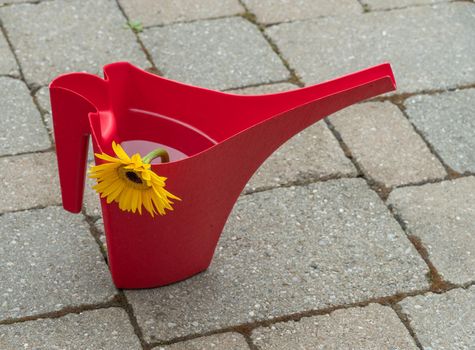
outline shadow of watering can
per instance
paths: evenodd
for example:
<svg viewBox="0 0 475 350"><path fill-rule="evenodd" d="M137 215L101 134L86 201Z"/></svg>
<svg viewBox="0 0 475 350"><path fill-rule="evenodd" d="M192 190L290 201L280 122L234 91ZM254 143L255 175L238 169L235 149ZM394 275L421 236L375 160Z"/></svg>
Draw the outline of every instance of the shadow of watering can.
<svg viewBox="0 0 475 350"><path fill-rule="evenodd" d="M73 73L60 76L50 84L51 101L63 204L66 210L77 214L81 209L87 160L88 140L91 134L95 153L113 154L111 144L134 140L152 141L179 151L187 156L183 159L161 164L152 164L152 170L161 176L167 177L167 190L182 198L167 215L153 218L149 215L121 211L116 203L106 204L105 199L101 200L111 274L118 288L143 288L161 286L185 279L206 269L209 265L226 220L246 183L266 158L291 137L321 119L347 106L395 89L395 81L389 64L383 64L324 83L287 92L258 96L242 96L214 91L184 84L153 75L124 62L107 65L104 69L105 79L85 73Z"/></svg>

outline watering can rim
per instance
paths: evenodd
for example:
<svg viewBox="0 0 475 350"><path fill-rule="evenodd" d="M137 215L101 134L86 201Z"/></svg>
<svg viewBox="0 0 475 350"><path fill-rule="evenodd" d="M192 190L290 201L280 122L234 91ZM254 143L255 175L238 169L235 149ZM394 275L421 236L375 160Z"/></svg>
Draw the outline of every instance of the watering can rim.
<svg viewBox="0 0 475 350"><path fill-rule="evenodd" d="M91 101L85 96L69 88L61 86L57 86L62 79L73 76L88 76L94 79L98 79L105 84L109 83L110 70L114 67L121 66L126 66L143 74L151 76L155 79L166 81L193 89L201 90L211 94L232 96L243 100L259 98L263 96L282 96L296 91L309 90L313 88L339 80L346 79L368 71L380 69L385 69L387 74L382 74L372 80L368 80L360 85L370 84L378 80L389 78L394 90L396 89L396 83L390 63L386 62L333 78L308 86L300 87L290 90L278 92L262 94L243 95L225 91L221 91L209 88L198 86L157 75L138 67L131 63L126 61L119 61L103 65L103 78L98 75L87 72L73 72L61 74L51 81L49 85L49 89L63 89L81 97L90 103L96 110L95 112L90 112L88 116L95 115L99 115L103 109L98 108L96 104ZM266 122L271 118L274 118L306 105L313 103L315 100L300 103L285 110L275 114L240 131L218 142L216 142L207 148L187 157L183 159L162 163L152 164L152 168L156 170L189 160L194 159L215 148L215 146L220 145ZM317 99L320 100L354 88L354 85L349 87L323 95ZM95 138L95 131L91 123L91 136ZM99 151L103 152L98 142ZM179 120L175 121L183 125ZM122 142L128 140L120 140Z"/></svg>

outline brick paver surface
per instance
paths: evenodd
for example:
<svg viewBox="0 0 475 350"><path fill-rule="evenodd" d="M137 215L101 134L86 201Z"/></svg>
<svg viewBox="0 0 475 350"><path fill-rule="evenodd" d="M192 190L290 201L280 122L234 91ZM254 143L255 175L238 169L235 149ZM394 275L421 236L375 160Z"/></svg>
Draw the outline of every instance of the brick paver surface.
<svg viewBox="0 0 475 350"><path fill-rule="evenodd" d="M446 164L454 170L460 173L468 172L475 173L475 133L475 102L475 89L463 90L432 95L416 96L409 98L405 103L407 114L410 120L434 148Z"/></svg>
<svg viewBox="0 0 475 350"><path fill-rule="evenodd" d="M426 266L378 196L367 187L363 180L350 179L330 181L314 185L276 189L242 197L238 202L228 222L212 265L208 271L179 284L143 291L126 291L127 295L147 340L168 340L190 334L215 330L223 327L336 305L362 301L368 298L392 295L402 291L414 291L427 288Z"/></svg>
<svg viewBox="0 0 475 350"><path fill-rule="evenodd" d="M330 117L331 122L345 143L351 151L353 156L367 176L388 187L444 178L447 174L441 163L436 158L416 132L408 120L397 107L389 102L373 102L352 106Z"/></svg>
<svg viewBox="0 0 475 350"><path fill-rule="evenodd" d="M150 52L158 67L167 77L189 83L216 89L228 89L251 85L268 83L287 79L289 75L281 60L273 51L256 26L239 17L217 19L175 24L162 27L147 29L140 35L146 46L150 48Z"/></svg>
<svg viewBox="0 0 475 350"><path fill-rule="evenodd" d="M425 0L295 0L83 0L0 0L0 282L0 349L88 349L203 350L338 349L411 350L475 349L474 319L475 145L474 123L475 79L475 4L471 1ZM87 179L81 214L68 214L61 207L48 83L60 73L79 71L100 74L105 63L124 60L167 78L237 94L266 94L296 89L389 60L399 86L395 92L348 108L298 134L279 148L250 179L230 216L209 269L185 281L156 289L119 291L114 287L107 265L107 249L99 198ZM90 150L87 162L94 161Z"/></svg>
<svg viewBox="0 0 475 350"><path fill-rule="evenodd" d="M290 64L302 78L305 83L315 83L386 61L392 62L398 85L398 92L415 92L427 90L452 88L462 85L470 85L475 79L475 71L472 58L475 54L475 23L473 19L475 11L474 5L465 1L451 4L441 4L435 7L424 6L420 7L412 7L400 10L367 13L360 15L330 17L323 19L308 21L298 21L269 27L266 32L274 41Z"/></svg>
<svg viewBox="0 0 475 350"><path fill-rule="evenodd" d="M395 190L390 196L389 203L394 206L396 213L400 216L407 228L409 234L419 237L427 248L430 259L434 264L441 275L448 281L461 284L475 282L475 176L464 178L433 184L428 184L418 187L408 187Z"/></svg>
<svg viewBox="0 0 475 350"><path fill-rule="evenodd" d="M433 294L431 293L405 299L400 304L403 313L407 314L410 324L415 331L417 337L424 349L450 350L453 349L471 349L474 347L475 331L475 286L467 289L458 289L450 291L444 294Z"/></svg>
<svg viewBox="0 0 475 350"><path fill-rule="evenodd" d="M260 350L284 350L294 348L295 344L299 344L301 349L327 349L331 350L346 349L360 349L389 350L394 349L417 350L417 346L395 313L390 307L373 304L362 308L352 308L345 310L338 310L328 315L313 317L305 317L296 322L277 323L269 327L259 328L252 333L252 338Z"/></svg>

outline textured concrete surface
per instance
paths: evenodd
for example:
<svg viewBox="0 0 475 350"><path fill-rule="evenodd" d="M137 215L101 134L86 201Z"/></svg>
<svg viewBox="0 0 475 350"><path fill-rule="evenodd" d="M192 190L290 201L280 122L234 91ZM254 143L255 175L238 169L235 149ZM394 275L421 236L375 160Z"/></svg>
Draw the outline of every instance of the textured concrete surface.
<svg viewBox="0 0 475 350"><path fill-rule="evenodd" d="M248 350L250 349L244 337L237 333L224 333L195 339L183 342L176 343L172 345L168 346L162 346L154 349L157 350L207 350L211 349L242 350Z"/></svg>
<svg viewBox="0 0 475 350"><path fill-rule="evenodd" d="M333 177L355 177L357 174L357 170L351 162L344 154L337 141L323 121L322 121L298 134L288 141L269 157L252 177L246 186L244 192L246 193L258 190L268 189L282 185L308 183L313 182L319 179Z"/></svg>
<svg viewBox="0 0 475 350"><path fill-rule="evenodd" d="M475 4L460 2L451 4L441 4L436 7L415 7L402 10L369 13L360 15L327 18L311 21L304 21L278 25L269 28L265 31L274 41L290 64L307 84L319 82L387 61L392 64L398 85L398 93L413 92L431 89L442 89L475 83L475 70L472 59L475 55L475 23L473 19L475 12Z"/></svg>
<svg viewBox="0 0 475 350"><path fill-rule="evenodd" d="M276 189L242 197L238 202L228 222L209 270L186 281L162 288L138 291L125 291L147 340L165 340L240 324L315 309L396 294L401 291L419 290L427 287L426 266L380 199L361 179L330 181L307 186Z"/></svg>
<svg viewBox="0 0 475 350"><path fill-rule="evenodd" d="M466 178L474 169L473 109L475 74L475 4L471 1L393 0L290 1L278 0L83 0L0 0L0 166L0 314L0 349L222 349L288 349L301 348L397 350L414 349L417 343L425 350L474 349L473 289L474 275L474 177ZM101 246L105 244L98 197L87 183L82 214L72 215L62 210L51 137L52 126L47 85L58 74L83 70L100 75L103 64L125 59L151 71L186 82L240 94L261 94L294 89L386 61L394 66L398 89L390 101L404 103L404 116L388 103L365 103L347 111L351 116L337 126L348 147L339 144L323 121L292 139L264 164L245 190L229 220L209 270L192 278L163 288L119 292L113 287ZM374 179L399 185L384 202L366 184ZM430 294L429 263L454 290L441 289L440 294ZM437 159L466 177L449 182ZM127 25L128 20L141 22L146 29L137 35ZM363 170L359 174L344 153L358 161ZM404 299L391 310L386 304L396 296ZM417 252L407 234L421 241ZM374 105L374 114L362 111Z"/></svg>
<svg viewBox="0 0 475 350"><path fill-rule="evenodd" d="M353 156L360 165L365 174L376 181L389 187L424 181L444 178L447 174L443 167L398 108L390 102L377 102L360 104L350 107L330 117L331 122L342 137L343 141L350 149Z"/></svg>
<svg viewBox="0 0 475 350"><path fill-rule="evenodd" d="M202 0L198 2L193 0L118 0L130 20L139 21L145 26L162 25L177 22L191 21L196 20L237 15L244 12L243 8L240 4L238 0Z"/></svg>
<svg viewBox="0 0 475 350"><path fill-rule="evenodd" d="M434 184L429 184L418 187L409 187L398 189L392 192L388 200L405 224L409 234L419 237L428 252L430 260L444 279L450 282L461 284L475 281L475 185L475 176Z"/></svg>
<svg viewBox="0 0 475 350"><path fill-rule="evenodd" d="M345 14L356 14L360 13L364 10L360 5L357 0L343 0L337 1L315 0L298 0L294 1L280 0L243 0L244 4L248 7L249 11L256 15L258 22L267 24L307 19L328 16L333 16Z"/></svg>
<svg viewBox="0 0 475 350"><path fill-rule="evenodd" d="M410 325L414 330L417 337L424 349L443 350L461 349L466 350L475 349L475 307L475 286L467 289L456 289L440 295L431 293L414 297L404 299L400 304L404 313L408 315Z"/></svg>
<svg viewBox="0 0 475 350"><path fill-rule="evenodd" d="M60 204L61 198L59 190L59 181L56 163L56 155L51 152L46 153L32 154L1 158L0 161L0 181L2 185L0 188L0 212L19 210Z"/></svg>
<svg viewBox="0 0 475 350"><path fill-rule="evenodd" d="M0 75L11 75L18 76L19 74L18 68L14 57L3 34L0 33Z"/></svg>
<svg viewBox="0 0 475 350"><path fill-rule="evenodd" d="M228 89L242 87L255 84L262 84L287 79L289 74L280 59L273 51L256 26L242 18L227 18L179 24L156 28L147 29L140 35L150 52L158 67L167 77L184 82L214 89Z"/></svg>
<svg viewBox="0 0 475 350"><path fill-rule="evenodd" d="M31 97L28 89L22 81L7 77L0 77L0 104L2 107L1 111L0 138L0 155L13 154L42 150L48 149L51 145L48 135L40 114Z"/></svg>
<svg viewBox="0 0 475 350"><path fill-rule="evenodd" d="M116 294L106 265L97 245L90 233L88 225L81 216L67 213L60 207L50 207L45 209L11 213L0 216L0 261L2 281L0 288L2 299L0 306L0 320L30 316L52 312L70 307L109 301Z"/></svg>
<svg viewBox="0 0 475 350"><path fill-rule="evenodd" d="M410 120L422 133L426 139L434 148L446 164L459 173L468 172L475 172L475 122L475 89L468 89L453 92L431 95L414 96L405 101L406 111Z"/></svg>
<svg viewBox="0 0 475 350"><path fill-rule="evenodd" d="M269 327L256 329L252 334L253 341L259 350L313 349L337 350L341 349L392 350L396 349L417 350L418 348L406 329L393 310L389 307L376 304L371 304L363 308L353 308L335 311L328 315L312 317L304 317L297 322L293 321L275 324Z"/></svg>
<svg viewBox="0 0 475 350"><path fill-rule="evenodd" d="M118 308L109 308L83 312L79 314L71 314L53 319L44 319L9 325L0 325L0 343L2 350L32 349L37 350L63 349L106 350L137 350L142 348L125 311Z"/></svg>
<svg viewBox="0 0 475 350"><path fill-rule="evenodd" d="M38 4L21 4L13 6L7 6L0 9L0 17L10 37L26 78L28 82L46 85L56 76L67 72L80 71L86 71L96 74L101 73L103 65L116 61L129 61L143 68L151 66L137 42L131 30L124 27L126 20L116 5L115 1L109 0L96 1L92 0L84 0L79 3L73 0L45 1ZM91 21L91 14L100 20Z"/></svg>
<svg viewBox="0 0 475 350"><path fill-rule="evenodd" d="M447 0L361 0L361 2L367 9L372 10L378 10L397 9L411 6L428 5L436 4Z"/></svg>

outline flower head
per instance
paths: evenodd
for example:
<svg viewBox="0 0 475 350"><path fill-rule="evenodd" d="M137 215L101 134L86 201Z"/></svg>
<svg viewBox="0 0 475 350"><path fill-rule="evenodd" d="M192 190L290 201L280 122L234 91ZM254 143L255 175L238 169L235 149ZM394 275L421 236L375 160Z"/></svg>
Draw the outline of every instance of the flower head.
<svg viewBox="0 0 475 350"><path fill-rule="evenodd" d="M93 187L101 196L101 198L105 198L108 204L114 201L118 204L120 209L126 211L138 212L142 215L142 205L149 212L152 217L156 214L165 215L165 209L173 210L171 199L182 200L164 189L166 178L159 176L151 170L150 157L147 156L142 159L138 152L130 158L120 145L113 142L112 147L114 152L118 158L112 157L104 153L100 154L95 154L96 157L103 160L103 164L92 166L90 170L90 177L97 179L97 184Z"/></svg>

